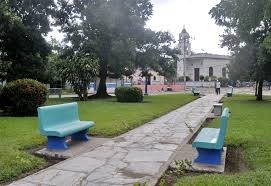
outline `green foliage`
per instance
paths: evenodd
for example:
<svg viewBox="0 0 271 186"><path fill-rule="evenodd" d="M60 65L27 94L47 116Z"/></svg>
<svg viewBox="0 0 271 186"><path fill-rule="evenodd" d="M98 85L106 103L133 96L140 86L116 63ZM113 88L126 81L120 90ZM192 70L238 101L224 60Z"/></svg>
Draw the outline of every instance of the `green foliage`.
<svg viewBox="0 0 271 186"><path fill-rule="evenodd" d="M0 79L9 81L21 78L29 78L36 79L40 81L45 81L46 77L45 70L47 60L47 56L50 52L50 48L43 36L43 34L47 34L50 30L50 25L49 16L54 14L54 0L43 1L21 0L10 0L8 1L1 1L0 4L0 66L1 71Z"/></svg>
<svg viewBox="0 0 271 186"><path fill-rule="evenodd" d="M205 76L204 79L205 82L208 82L209 80L209 76Z"/></svg>
<svg viewBox="0 0 271 186"><path fill-rule="evenodd" d="M205 77L202 75L200 75L200 80L203 81Z"/></svg>
<svg viewBox="0 0 271 186"><path fill-rule="evenodd" d="M184 82L184 76L181 76L177 79L181 82ZM191 81L191 80L189 76L186 76L186 81Z"/></svg>
<svg viewBox="0 0 271 186"><path fill-rule="evenodd" d="M143 100L143 94L141 89L137 87L119 87L115 89L115 94L117 98L117 101L120 102L142 102Z"/></svg>
<svg viewBox="0 0 271 186"><path fill-rule="evenodd" d="M47 89L44 85L39 82L35 80L29 79L20 79L8 83L4 86L1 92L1 103L2 109L6 112L17 115L32 115L37 113L37 108L43 104L45 103L47 94Z"/></svg>
<svg viewBox="0 0 271 186"><path fill-rule="evenodd" d="M217 79L217 77L215 76L210 76L210 81L216 81Z"/></svg>
<svg viewBox="0 0 271 186"><path fill-rule="evenodd" d="M100 80L97 92L97 97L102 97L107 96L106 87L106 77L110 75L117 77L124 73L125 69L129 69L134 65L130 65L136 60L136 53L137 43L140 43L145 33L145 23L150 17L152 13L152 5L149 0L124 0L126 1L118 0L110 1L104 0L82 1L76 0L69 3L65 1L60 2L62 13L56 23L62 26L62 31L67 34L66 41L70 42L71 46L66 45L65 50L70 51L84 53L88 53L95 56L99 59L99 74Z"/></svg>
<svg viewBox="0 0 271 186"><path fill-rule="evenodd" d="M62 62L58 63L58 70L62 78L71 83L75 93L77 94L82 101L87 100L87 89L90 83L91 82L92 82L94 77L98 74L99 66L99 60L98 60L93 57L86 55L80 54L76 54L70 59L62 60Z"/></svg>
<svg viewBox="0 0 271 186"><path fill-rule="evenodd" d="M218 78L218 79L221 84L221 87L227 87L229 84L229 79L222 77Z"/></svg>
<svg viewBox="0 0 271 186"><path fill-rule="evenodd" d="M243 0L233 1L221 0L221 2L211 9L210 13L218 25L224 27L224 31L222 43L222 46L227 46L236 56L233 60L232 64L229 67L229 74L231 79L245 80L247 81L252 79L259 82L259 86L256 100L262 100L262 86L263 80L271 78L270 68L271 68L270 33L271 18L270 9L270 0Z"/></svg>
<svg viewBox="0 0 271 186"><path fill-rule="evenodd" d="M192 169L192 162L186 159L184 160L179 161L175 160L174 163L174 165L169 167L169 168L166 172L162 177L158 185L160 186L164 186L171 185L175 182L176 182L178 177L183 176L186 172L187 169Z"/></svg>

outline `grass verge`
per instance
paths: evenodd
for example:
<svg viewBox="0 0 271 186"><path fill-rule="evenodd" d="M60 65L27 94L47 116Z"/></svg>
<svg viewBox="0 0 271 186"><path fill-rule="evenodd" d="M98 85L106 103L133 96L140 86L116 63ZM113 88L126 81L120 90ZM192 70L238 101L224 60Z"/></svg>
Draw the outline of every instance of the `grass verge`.
<svg viewBox="0 0 271 186"><path fill-rule="evenodd" d="M95 128L91 130L91 134L94 135L108 137L112 137L126 132L130 130L181 106L195 99L192 95L177 94L175 95L167 95L151 96L145 97L143 103L118 103L115 98L103 100L93 100L85 102L79 102L80 120L93 120L96 124ZM44 167L46 163L44 159L36 157L26 152L26 150L45 144L46 138L39 135L37 117L0 117L0 184L11 180L23 174L23 173ZM73 99L50 99L47 104L47 105L77 101Z"/></svg>

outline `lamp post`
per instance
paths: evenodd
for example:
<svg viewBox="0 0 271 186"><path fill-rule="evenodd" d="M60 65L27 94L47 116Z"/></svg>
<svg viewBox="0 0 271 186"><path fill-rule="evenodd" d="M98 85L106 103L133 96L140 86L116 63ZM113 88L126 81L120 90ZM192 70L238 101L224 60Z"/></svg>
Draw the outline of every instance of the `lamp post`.
<svg viewBox="0 0 271 186"><path fill-rule="evenodd" d="M145 91L144 95L148 95L148 87L149 75L150 77L149 72L149 68L146 68L145 72L144 70L145 80Z"/></svg>
<svg viewBox="0 0 271 186"><path fill-rule="evenodd" d="M148 90L147 89L148 85L147 87L148 82L147 75L145 77L145 94L143 95L148 95Z"/></svg>

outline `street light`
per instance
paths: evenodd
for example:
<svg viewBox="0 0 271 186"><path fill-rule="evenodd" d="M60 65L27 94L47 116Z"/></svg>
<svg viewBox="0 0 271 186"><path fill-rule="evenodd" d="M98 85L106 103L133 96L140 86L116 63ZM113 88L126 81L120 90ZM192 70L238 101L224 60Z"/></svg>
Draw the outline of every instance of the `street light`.
<svg viewBox="0 0 271 186"><path fill-rule="evenodd" d="M149 72L149 68L147 67L143 72L144 77L145 75L145 91L144 95L148 95L148 83L150 75Z"/></svg>

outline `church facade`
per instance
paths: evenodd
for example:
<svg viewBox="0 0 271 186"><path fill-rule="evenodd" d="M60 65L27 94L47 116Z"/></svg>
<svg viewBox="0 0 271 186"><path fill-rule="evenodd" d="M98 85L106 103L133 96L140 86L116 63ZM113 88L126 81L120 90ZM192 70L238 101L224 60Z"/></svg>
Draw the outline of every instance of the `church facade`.
<svg viewBox="0 0 271 186"><path fill-rule="evenodd" d="M190 80L195 81L200 81L200 76L216 77L217 78L221 77L228 78L228 73L227 66L230 62L231 60L231 56L213 54L203 53L194 54L191 52L191 48L190 37L188 33L184 28L180 34L179 35L179 42L178 47L180 51L179 59L177 63L177 77L178 79L185 76L187 77L188 76Z"/></svg>

